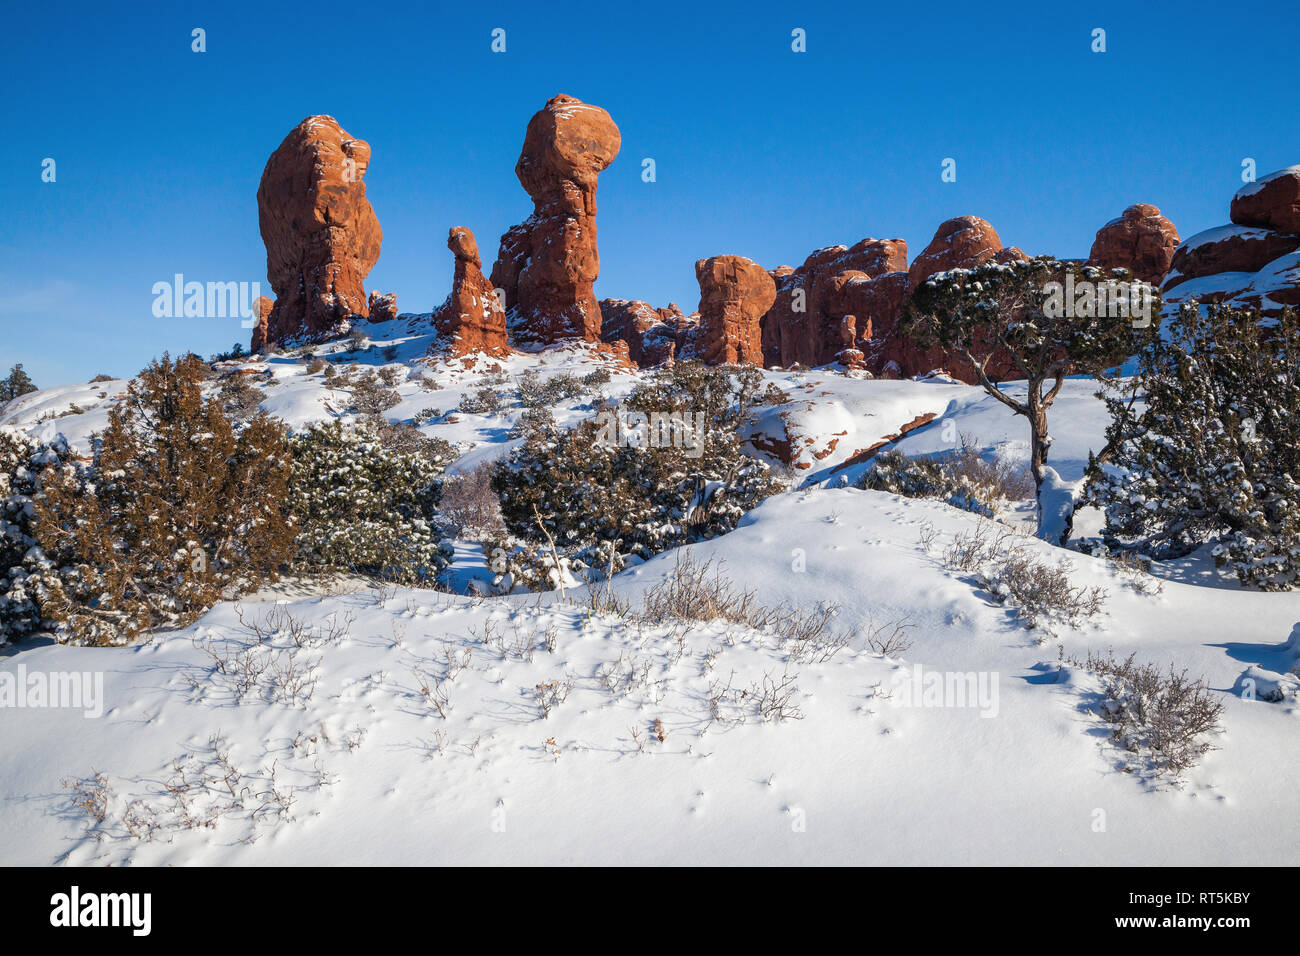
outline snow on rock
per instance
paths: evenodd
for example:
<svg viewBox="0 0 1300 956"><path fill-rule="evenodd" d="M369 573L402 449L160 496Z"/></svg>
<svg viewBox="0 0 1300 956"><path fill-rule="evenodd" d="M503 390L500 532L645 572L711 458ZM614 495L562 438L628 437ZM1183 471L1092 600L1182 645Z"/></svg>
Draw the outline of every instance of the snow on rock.
<svg viewBox="0 0 1300 956"><path fill-rule="evenodd" d="M1161 293L1167 313L1193 298L1203 303L1222 302L1236 308L1257 309L1266 317L1275 318L1284 307L1300 304L1300 271L1296 254L1300 247L1300 165L1272 173L1240 189L1232 199L1230 213L1232 224L1197 233L1179 246L1175 253Z"/></svg>
<svg viewBox="0 0 1300 956"><path fill-rule="evenodd" d="M878 449L939 416L958 398L969 400L983 390L946 380L925 381L856 379L820 370L803 373L765 373L768 378L782 387L791 398L787 404L765 408L742 434L751 449L792 467L809 482L817 482L839 468L866 460Z"/></svg>

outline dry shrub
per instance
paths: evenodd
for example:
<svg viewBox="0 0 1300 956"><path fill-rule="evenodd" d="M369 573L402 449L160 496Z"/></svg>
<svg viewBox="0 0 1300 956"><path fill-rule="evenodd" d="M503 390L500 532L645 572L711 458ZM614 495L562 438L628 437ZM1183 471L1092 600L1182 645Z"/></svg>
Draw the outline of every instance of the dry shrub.
<svg viewBox="0 0 1300 956"><path fill-rule="evenodd" d="M1015 607L1018 619L1029 629L1041 628L1046 635L1052 635L1051 622L1057 622L1076 627L1101 612L1108 593L1101 587L1085 588L1072 586L1069 576L1070 566L1063 558L1058 564L1050 564L1020 544L1023 537L993 521L981 520L972 530L957 533L943 555L944 565L951 571L974 573L977 584L988 591L996 602Z"/></svg>
<svg viewBox="0 0 1300 956"><path fill-rule="evenodd" d="M1012 543L1017 537L1014 532L991 521L980 521L972 531L957 533L943 555L944 564L949 570L965 572L975 571L990 562L1016 549Z"/></svg>
<svg viewBox="0 0 1300 956"><path fill-rule="evenodd" d="M484 538L505 533L505 526L502 519L499 499L492 486L492 478L495 467L494 463L484 463L465 473L449 476L445 479L442 490L441 513L457 535Z"/></svg>
<svg viewBox="0 0 1300 956"><path fill-rule="evenodd" d="M767 628L779 619L778 612L758 604L754 590L740 590L723 572L723 566L711 560L697 561L688 548L679 552L671 574L644 593L644 618L655 623L673 620L688 620L706 622L722 620L760 630Z"/></svg>
<svg viewBox="0 0 1300 956"><path fill-rule="evenodd" d="M980 584L994 596L996 602L1015 606L1018 618L1031 630L1056 620L1075 628L1101 611L1108 593L1100 587L1087 588L1074 587L1069 580L1069 563L1063 560L1054 566L1022 550L1007 555L998 563L980 574ZM1043 627L1050 634L1051 628Z"/></svg>
<svg viewBox="0 0 1300 956"><path fill-rule="evenodd" d="M1115 726L1111 736L1118 746L1139 758L1138 764L1125 767L1126 772L1135 772L1153 779L1169 775L1175 782L1213 747L1203 737L1221 731L1222 705L1215 697L1203 678L1189 679L1186 671L1176 672L1171 664L1167 673L1153 664L1137 664L1133 654L1123 660L1116 660L1111 652L1104 656L1091 652L1083 663L1076 660L1069 662L1098 675L1103 683L1102 717Z"/></svg>
<svg viewBox="0 0 1300 956"><path fill-rule="evenodd" d="M982 457L975 443L962 436L960 449L955 455L943 462L945 472L952 477L966 482L979 493L981 500L993 503L1018 501L1035 496L1036 490L1032 475L1026 467L1000 458L991 463Z"/></svg>
<svg viewBox="0 0 1300 956"><path fill-rule="evenodd" d="M827 603L807 606L784 603L769 607L758 602L755 591L738 588L723 572L723 566L710 560L697 561L688 549L682 549L670 576L645 591L642 619L655 623L678 621L725 621L774 634L787 644L792 661L819 663L829 660L859 637L858 629L839 630L834 623L841 610L839 604ZM910 644L906 637L907 623L897 622L876 627L873 622L866 637L867 644L876 654L894 654L903 652Z"/></svg>
<svg viewBox="0 0 1300 956"><path fill-rule="evenodd" d="M384 412L400 403L401 397L397 391L383 382L371 372L360 376L352 386L352 404L360 414L370 416L380 416Z"/></svg>

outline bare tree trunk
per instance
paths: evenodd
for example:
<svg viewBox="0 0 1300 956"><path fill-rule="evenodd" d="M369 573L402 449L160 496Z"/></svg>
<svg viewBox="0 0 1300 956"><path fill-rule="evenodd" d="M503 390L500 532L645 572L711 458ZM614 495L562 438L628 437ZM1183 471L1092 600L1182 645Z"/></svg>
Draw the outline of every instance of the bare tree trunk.
<svg viewBox="0 0 1300 956"><path fill-rule="evenodd" d="M1068 538L1072 529L1073 513L1060 515L1061 530L1046 533L1046 515L1043 500L1043 487L1048 469L1047 465L1052 439L1048 431L1047 410L1050 404L1050 398L1045 403L1041 390L1041 382L1030 381L1026 416L1031 428L1031 458L1030 465L1035 483L1035 495L1036 513L1039 536L1062 546ZM1059 388L1060 378L1052 391L1052 398ZM1053 528L1057 524L1053 517Z"/></svg>
<svg viewBox="0 0 1300 956"><path fill-rule="evenodd" d="M557 582L562 602L567 601L564 584L564 572L553 537L547 528L535 504L533 510L537 525L545 536L550 547L552 557L557 575Z"/></svg>
<svg viewBox="0 0 1300 956"><path fill-rule="evenodd" d="M1036 490L1041 488L1044 475L1043 469L1047 462L1052 440L1048 432L1047 413L1047 406L1043 404L1040 389L1040 383L1031 381L1029 385L1029 392L1026 416L1029 422L1031 431L1031 470L1035 479Z"/></svg>

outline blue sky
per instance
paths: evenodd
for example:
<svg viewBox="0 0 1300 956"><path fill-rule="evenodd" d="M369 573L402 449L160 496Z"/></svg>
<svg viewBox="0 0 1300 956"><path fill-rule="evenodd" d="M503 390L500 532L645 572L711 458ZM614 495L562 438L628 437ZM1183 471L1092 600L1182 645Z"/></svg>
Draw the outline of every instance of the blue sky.
<svg viewBox="0 0 1300 956"><path fill-rule="evenodd" d="M622 130L622 152L599 181L599 295L696 306L695 259L722 253L744 254L768 266L799 263L816 247L868 237L904 237L915 256L946 217L971 213L991 220L1005 242L1034 253L1085 256L1097 228L1134 201L1154 202L1187 235L1224 222L1247 156L1264 172L1300 162L1294 88L1300 7L1293 3L881 4L743 3L457 4L312 3L307 9L229 2L211 4L10 6L1 32L5 139L0 159L0 367L21 361L41 386L135 371L165 349L211 353L249 337L236 319L154 318L152 286L178 272L195 281L267 281L255 197L264 162L288 131L307 115L326 112L373 147L366 187L384 231L383 251L366 287L397 293L401 311L429 311L447 295L453 268L444 240L450 225L470 226L490 267L500 234L532 209L513 172L528 117L560 91L607 108ZM806 30L807 53L791 52L792 29ZM194 27L207 30L207 53L192 53ZM957 182L940 181L945 157L957 159ZM1091 52L1091 31L1106 29L1106 53ZM506 29L506 53L489 50L495 27ZM57 182L40 181L45 157L57 161ZM657 182L640 179L645 156L656 160Z"/></svg>

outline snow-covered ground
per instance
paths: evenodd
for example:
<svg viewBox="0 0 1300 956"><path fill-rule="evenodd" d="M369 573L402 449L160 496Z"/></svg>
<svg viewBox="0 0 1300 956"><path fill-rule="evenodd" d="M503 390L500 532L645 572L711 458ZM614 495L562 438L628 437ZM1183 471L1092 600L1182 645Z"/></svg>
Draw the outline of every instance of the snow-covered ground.
<svg viewBox="0 0 1300 956"><path fill-rule="evenodd" d="M0 675L103 674L102 717L74 708L0 708L7 746L0 750L0 862L12 864L719 863L1295 864L1300 861L1300 768L1293 669L1300 649L1300 595L1244 592L1196 557L1156 572L1167 579L1160 593L1142 594L1111 563L1021 537L1014 544L1051 561L1067 560L1074 585L1107 589L1104 612L1081 627L1056 626L1056 637L1027 629L968 574L949 570L941 555L956 536L975 532L988 520L938 503L837 486L861 466L835 467L918 418L934 415L897 444L907 454L945 453L965 438L991 455L1025 459L1028 435L1013 414L977 389L942 381L858 381L831 370L764 374L792 394L783 421L828 448L825 423L843 438L786 492L763 503L732 533L690 549L768 605L837 606L836 629L860 634L827 660L777 635L715 620L685 627L591 612L585 592L484 598L344 582L331 589L290 583L215 608L194 626L131 648L95 649L29 643L0 655ZM1177 787L1123 771L1134 759L1111 744L1093 675L1061 661L1108 650L1203 676L1225 709L1214 747ZM487 375L590 369L604 358L578 349L431 368L420 363L427 342L394 329L370 333L399 350L391 361L434 380L434 390L411 378L388 417L406 420L424 408L451 409ZM59 431L82 450L125 383L109 382L25 395L0 420L49 438ZM1053 463L1066 480L1077 480L1107 421L1092 381L1070 381L1053 410ZM297 426L347 407L303 365L282 356L254 366L274 371L263 407ZM517 406L495 416L460 415L421 426L462 446L461 469L504 452ZM615 577L611 587L637 611L647 589L673 575L680 554L668 552ZM874 627L904 623L910 647L877 654L865 637ZM471 542L459 542L453 575L466 582L482 559ZM1242 689L1280 680L1292 691L1280 704L1251 699ZM934 673L971 694L912 695ZM784 686L784 718L760 713L765 688ZM589 397L555 411L562 423L591 413ZM616 371L606 393L623 394L635 377ZM254 629L274 617L282 627L259 644ZM289 621L312 626L294 641Z"/></svg>

